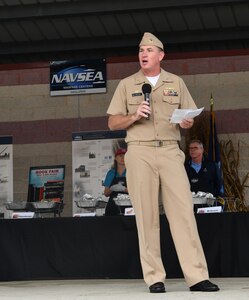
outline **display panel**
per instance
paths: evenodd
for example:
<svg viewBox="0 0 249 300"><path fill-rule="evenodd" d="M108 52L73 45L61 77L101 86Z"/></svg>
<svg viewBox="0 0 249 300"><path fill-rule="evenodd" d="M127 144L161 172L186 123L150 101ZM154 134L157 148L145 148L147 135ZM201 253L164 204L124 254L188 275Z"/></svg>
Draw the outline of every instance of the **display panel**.
<svg viewBox="0 0 249 300"><path fill-rule="evenodd" d="M8 203L13 202L13 140L12 136L0 136L0 218L8 218L9 215L6 209L5 204Z"/></svg>
<svg viewBox="0 0 249 300"><path fill-rule="evenodd" d="M76 205L86 195L95 199L97 198L104 202L108 200L103 194L104 189L103 182L108 171L114 163L114 153L117 148L126 148L127 146L125 142L126 131L96 131L94 132L81 132L73 133L72 140L73 138L72 147L72 169L73 193L72 197L73 201L72 206L73 215L77 214L79 215L85 209ZM105 212L99 209L97 214L101 215ZM91 211L90 207L88 210Z"/></svg>

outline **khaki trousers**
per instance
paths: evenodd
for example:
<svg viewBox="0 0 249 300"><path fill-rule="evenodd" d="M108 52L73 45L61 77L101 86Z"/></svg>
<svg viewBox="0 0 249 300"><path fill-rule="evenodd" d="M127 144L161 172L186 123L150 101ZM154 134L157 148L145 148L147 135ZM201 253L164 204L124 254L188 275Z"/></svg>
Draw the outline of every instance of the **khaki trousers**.
<svg viewBox="0 0 249 300"><path fill-rule="evenodd" d="M160 245L159 201L159 192L161 188L162 201L169 224L178 257L187 285L191 286L201 281L209 278L206 261L198 233L193 208L192 196L190 190L189 182L184 167L184 161L185 155L179 148L177 142L169 142L169 144L165 143L159 147L140 145L128 144L128 150L125 156L125 161L127 170L126 174L129 194L135 213L138 232L140 256L144 279L147 285L149 286L157 282L165 282L166 274L161 258Z"/></svg>

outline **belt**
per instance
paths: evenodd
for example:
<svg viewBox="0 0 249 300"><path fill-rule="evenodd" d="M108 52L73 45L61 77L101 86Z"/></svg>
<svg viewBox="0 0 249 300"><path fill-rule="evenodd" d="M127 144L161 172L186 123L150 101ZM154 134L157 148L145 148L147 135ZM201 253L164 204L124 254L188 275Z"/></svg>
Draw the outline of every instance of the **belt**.
<svg viewBox="0 0 249 300"><path fill-rule="evenodd" d="M151 141L134 141L128 142L128 145L137 145L146 146L157 147L161 147L174 144L176 144L179 142L172 140L155 140Z"/></svg>

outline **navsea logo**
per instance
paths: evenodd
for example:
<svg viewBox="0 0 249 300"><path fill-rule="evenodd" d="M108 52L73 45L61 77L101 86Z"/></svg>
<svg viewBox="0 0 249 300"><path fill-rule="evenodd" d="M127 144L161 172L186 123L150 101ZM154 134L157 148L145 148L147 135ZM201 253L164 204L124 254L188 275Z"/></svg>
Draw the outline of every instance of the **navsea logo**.
<svg viewBox="0 0 249 300"><path fill-rule="evenodd" d="M83 86L85 85L89 85L90 82L94 84L97 84L104 83L104 77L102 72L95 69L83 68L85 67L79 66L73 66L60 71L56 74L53 74L51 83L54 84L65 84L65 83L71 86L75 86L79 84L80 82Z"/></svg>
<svg viewBox="0 0 249 300"><path fill-rule="evenodd" d="M50 95L53 96L69 95L101 93L106 93L106 59L94 59L96 60L74 61L56 61L50 62Z"/></svg>

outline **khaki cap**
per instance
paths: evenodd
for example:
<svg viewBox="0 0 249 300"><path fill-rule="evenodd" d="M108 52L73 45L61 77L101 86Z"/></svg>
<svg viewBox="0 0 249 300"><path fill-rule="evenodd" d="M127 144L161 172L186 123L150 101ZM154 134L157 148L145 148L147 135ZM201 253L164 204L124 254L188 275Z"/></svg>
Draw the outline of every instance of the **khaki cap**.
<svg viewBox="0 0 249 300"><path fill-rule="evenodd" d="M141 41L139 45L140 46L148 46L150 45L155 46L162 49L163 51L164 49L163 43L157 38L157 37L152 34L148 32L145 32Z"/></svg>

